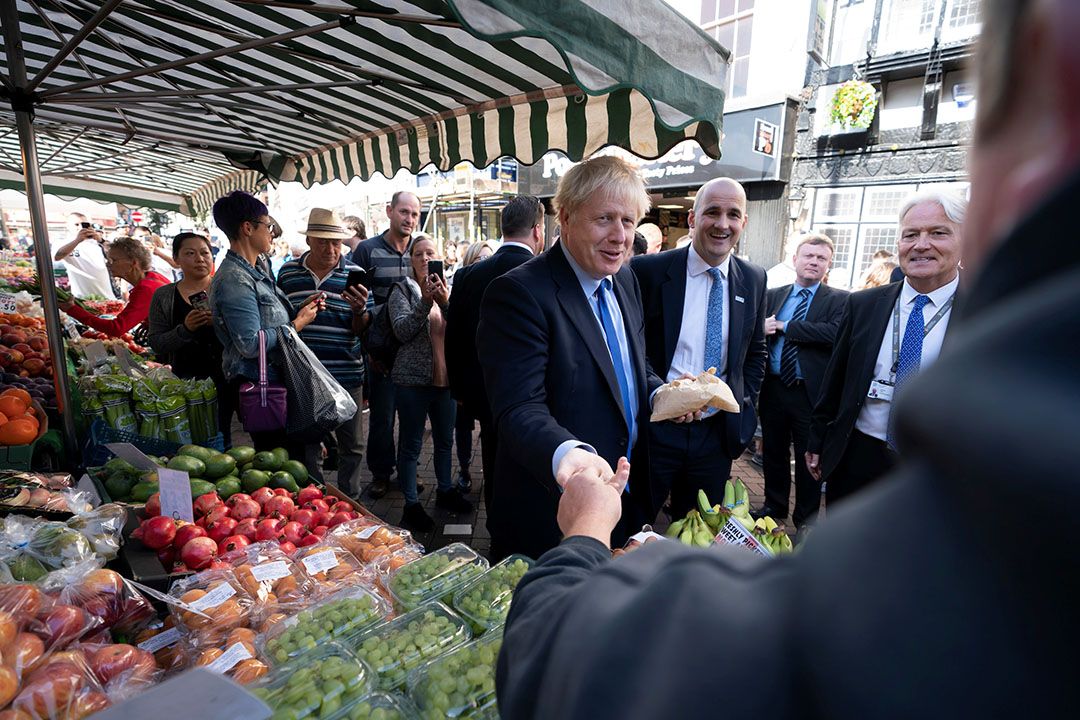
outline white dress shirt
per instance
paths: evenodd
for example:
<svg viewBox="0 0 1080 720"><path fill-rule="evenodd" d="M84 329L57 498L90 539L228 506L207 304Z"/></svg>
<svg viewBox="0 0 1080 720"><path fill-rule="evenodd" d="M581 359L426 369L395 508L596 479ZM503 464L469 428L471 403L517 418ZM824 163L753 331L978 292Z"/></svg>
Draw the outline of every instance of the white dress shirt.
<svg viewBox="0 0 1080 720"><path fill-rule="evenodd" d="M670 383L686 374L696 376L705 371L704 360L709 295L714 281L708 271L711 266L702 259L691 244L689 250L686 275L685 296L679 337L665 381ZM721 363L717 370L717 375L725 380L727 375L729 326L731 296L728 285L731 254L718 266L723 282L722 343Z"/></svg>
<svg viewBox="0 0 1080 720"><path fill-rule="evenodd" d="M892 403L889 401L867 397L855 425L856 429L865 434L886 441L887 432ZM939 355L951 316L951 307L923 339L920 371L933 363ZM874 367L873 380L889 380L893 364L893 321L896 305L887 324ZM958 275L953 281L927 294L930 300L923 308L924 327L956 293L959 281ZM905 278L898 301L900 311L900 341L902 345L907 323L916 298L919 294Z"/></svg>

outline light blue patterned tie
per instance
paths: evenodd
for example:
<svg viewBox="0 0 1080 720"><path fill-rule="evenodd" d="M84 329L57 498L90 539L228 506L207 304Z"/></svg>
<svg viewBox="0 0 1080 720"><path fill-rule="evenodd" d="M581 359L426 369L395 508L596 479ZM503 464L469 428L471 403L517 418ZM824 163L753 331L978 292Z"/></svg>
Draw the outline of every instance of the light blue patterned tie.
<svg viewBox="0 0 1080 720"><path fill-rule="evenodd" d="M783 346L781 351L780 368L780 377L785 386L791 387L798 378L798 344L782 338ZM800 300L788 322L804 320L808 310L810 295L810 289L802 288L798 294Z"/></svg>
<svg viewBox="0 0 1080 720"><path fill-rule="evenodd" d="M896 399L902 385L920 370L925 328L923 309L931 299L925 295L917 295L906 325L900 350L898 355L892 406L890 410L890 419L887 431L887 443L891 448L896 449L894 433L895 429L892 417L892 410L895 406Z"/></svg>
<svg viewBox="0 0 1080 720"><path fill-rule="evenodd" d="M629 433L628 437L633 437L634 429L634 405L631 398L624 357L621 350L613 319L605 298L605 291L610 288L610 280L605 278L597 289L595 296L598 306L600 318L615 373L623 404L624 415ZM629 460L631 447L627 447L626 455Z"/></svg>
<svg viewBox="0 0 1080 720"><path fill-rule="evenodd" d="M723 372L721 365L723 348L723 309L724 301L723 278L718 268L713 267L707 270L713 281L709 292L708 301L704 358L704 370L714 366L718 376Z"/></svg>

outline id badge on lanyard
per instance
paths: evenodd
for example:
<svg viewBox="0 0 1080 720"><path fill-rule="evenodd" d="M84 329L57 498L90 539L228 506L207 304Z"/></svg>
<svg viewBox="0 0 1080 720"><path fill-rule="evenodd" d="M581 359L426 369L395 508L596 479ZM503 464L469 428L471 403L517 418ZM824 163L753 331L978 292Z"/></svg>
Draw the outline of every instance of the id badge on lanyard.
<svg viewBox="0 0 1080 720"><path fill-rule="evenodd" d="M893 360L888 379L873 379L867 394L868 398L886 402L892 401L896 385L896 375L898 370L901 339L900 334L900 305L898 301L894 309L893 320ZM954 293L923 328L923 339L929 334L951 307L955 297Z"/></svg>

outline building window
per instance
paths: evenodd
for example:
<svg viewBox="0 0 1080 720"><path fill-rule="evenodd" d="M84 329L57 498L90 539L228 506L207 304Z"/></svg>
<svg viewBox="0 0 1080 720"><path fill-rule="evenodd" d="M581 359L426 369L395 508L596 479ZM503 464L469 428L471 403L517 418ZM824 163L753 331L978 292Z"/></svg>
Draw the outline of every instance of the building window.
<svg viewBox="0 0 1080 720"><path fill-rule="evenodd" d="M862 197L861 187L852 189L822 190L818 192L817 197L815 217L826 221L858 221L860 214L860 205Z"/></svg>
<svg viewBox="0 0 1080 720"><path fill-rule="evenodd" d="M852 252L854 248L857 226L844 226L832 225L816 228L834 242L834 253L830 273L830 286L849 287L850 268ZM840 280L839 284L836 280Z"/></svg>
<svg viewBox="0 0 1080 720"><path fill-rule="evenodd" d="M857 270L856 278L861 278L872 262L874 254L881 250L884 250L895 255L898 247L898 230L896 224L878 226L872 225L862 225L860 231L862 236L859 245L859 260L856 266Z"/></svg>
<svg viewBox="0 0 1080 720"><path fill-rule="evenodd" d="M948 23L950 28L957 29L979 24L980 20L981 0L952 0L948 18Z"/></svg>
<svg viewBox="0 0 1080 720"><path fill-rule="evenodd" d="M723 46L731 52L728 93L730 97L741 97L747 94L752 37L754 0L704 0L702 4L701 17L701 27L708 32Z"/></svg>
<svg viewBox="0 0 1080 720"><path fill-rule="evenodd" d="M879 41L879 54L888 54L905 50L913 50L931 46L934 34L939 0L890 0L888 11L883 16L884 20Z"/></svg>

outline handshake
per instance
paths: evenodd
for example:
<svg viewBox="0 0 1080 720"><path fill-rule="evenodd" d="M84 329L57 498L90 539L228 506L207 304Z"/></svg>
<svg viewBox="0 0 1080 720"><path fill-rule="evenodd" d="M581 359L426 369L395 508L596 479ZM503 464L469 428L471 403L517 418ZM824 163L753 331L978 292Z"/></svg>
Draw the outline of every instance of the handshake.
<svg viewBox="0 0 1080 720"><path fill-rule="evenodd" d="M591 537L610 547L611 533L621 517L621 497L629 478L630 464L626 459L621 457L615 470L601 457L587 450L576 448L566 453L557 467L556 481L562 490L557 517L559 526L565 537L577 535Z"/></svg>

